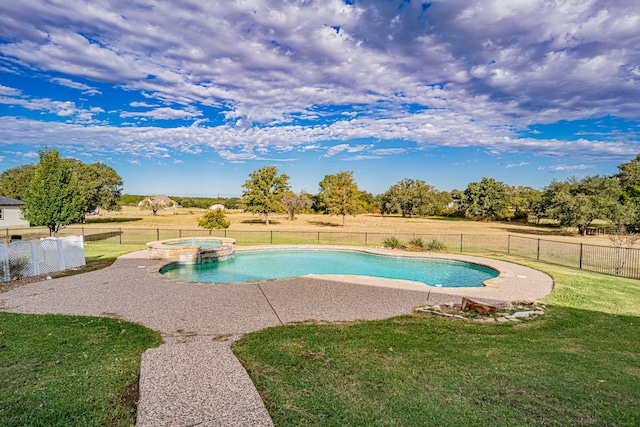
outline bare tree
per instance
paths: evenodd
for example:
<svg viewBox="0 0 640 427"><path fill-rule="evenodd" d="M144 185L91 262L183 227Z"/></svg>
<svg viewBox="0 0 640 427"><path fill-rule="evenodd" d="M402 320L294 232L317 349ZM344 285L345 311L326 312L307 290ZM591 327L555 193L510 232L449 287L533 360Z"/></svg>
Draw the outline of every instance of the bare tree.
<svg viewBox="0 0 640 427"><path fill-rule="evenodd" d="M614 249L615 258L614 263L614 270L616 275L621 275L630 254L630 250L640 238L640 235L632 233L627 233L625 226L621 225L617 231L608 236L612 246Z"/></svg>
<svg viewBox="0 0 640 427"><path fill-rule="evenodd" d="M289 220L293 220L297 211L304 209L311 206L312 202L310 198L307 193L302 189L299 194L292 192L286 192L282 198L282 202L287 210Z"/></svg>

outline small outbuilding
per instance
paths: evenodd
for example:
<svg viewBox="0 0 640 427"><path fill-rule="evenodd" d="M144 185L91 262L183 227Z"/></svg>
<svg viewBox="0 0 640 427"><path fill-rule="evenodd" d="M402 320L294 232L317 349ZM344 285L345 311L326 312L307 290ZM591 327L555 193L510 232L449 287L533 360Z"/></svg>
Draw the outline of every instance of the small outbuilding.
<svg viewBox="0 0 640 427"><path fill-rule="evenodd" d="M208 208L211 210L219 210L224 211L225 209L224 205L220 204L214 204Z"/></svg>
<svg viewBox="0 0 640 427"><path fill-rule="evenodd" d="M30 223L23 219L20 208L26 203L22 201L4 196L0 196L0 228L20 228L29 227Z"/></svg>

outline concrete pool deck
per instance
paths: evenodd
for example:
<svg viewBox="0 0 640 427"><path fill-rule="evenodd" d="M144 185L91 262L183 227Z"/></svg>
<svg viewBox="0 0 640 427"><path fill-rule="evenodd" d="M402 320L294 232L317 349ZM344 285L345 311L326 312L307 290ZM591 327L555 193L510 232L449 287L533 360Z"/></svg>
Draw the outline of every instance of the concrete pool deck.
<svg viewBox="0 0 640 427"><path fill-rule="evenodd" d="M165 263L147 259L146 250L121 256L111 267L88 273L28 284L0 295L0 310L21 313L47 313L114 317L139 323L162 333L165 344L144 353L142 359L137 426L266 426L273 425L265 408L248 375L230 350L230 344L242 334L277 325L314 320L327 322L381 319L412 312L415 306L459 301L465 296L492 301L538 300L553 290L553 279L539 271L506 262L452 254L429 254L357 247L339 247L383 254L440 257L480 263L499 270L502 275L483 288L454 289L429 287L412 282L351 276L310 276L237 284L191 283L159 277L158 270ZM294 247L278 245L253 247L249 250Z"/></svg>

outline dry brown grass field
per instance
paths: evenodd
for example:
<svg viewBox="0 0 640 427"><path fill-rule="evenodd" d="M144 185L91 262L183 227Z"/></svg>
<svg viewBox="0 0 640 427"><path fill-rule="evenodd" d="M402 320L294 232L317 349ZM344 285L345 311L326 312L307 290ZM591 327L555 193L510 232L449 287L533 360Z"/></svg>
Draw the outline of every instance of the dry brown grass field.
<svg viewBox="0 0 640 427"><path fill-rule="evenodd" d="M269 214L270 225L265 225L263 216L239 211L227 211L226 215L231 224L228 230L317 231L348 232L361 232L397 234L513 234L559 241L609 245L609 240L602 236L578 236L575 231L548 225L525 224L513 222L489 222L475 221L463 218L427 217L402 218L401 216L382 216L378 214L360 214L356 216L346 216L344 228L342 224L342 217L317 214L298 214L293 221L288 219L286 214ZM153 216L147 211L141 211L137 208L127 207L118 212L107 212L99 216L88 217L86 227L152 228L194 230L198 229L197 218L205 211L201 209L166 209Z"/></svg>

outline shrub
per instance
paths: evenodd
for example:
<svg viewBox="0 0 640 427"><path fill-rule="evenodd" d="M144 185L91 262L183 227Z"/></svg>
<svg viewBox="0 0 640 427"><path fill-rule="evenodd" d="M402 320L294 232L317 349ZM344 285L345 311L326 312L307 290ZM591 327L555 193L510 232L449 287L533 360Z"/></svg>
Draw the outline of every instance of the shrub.
<svg viewBox="0 0 640 427"><path fill-rule="evenodd" d="M425 246L427 250L435 252L446 251L446 246L445 242L437 238L433 238L427 242Z"/></svg>
<svg viewBox="0 0 640 427"><path fill-rule="evenodd" d="M9 280L19 280L27 276L28 272L28 268L31 262L28 258L23 257L18 259L11 259L6 266L4 262L0 262L0 282L4 281L5 268L8 267L9 273Z"/></svg>
<svg viewBox="0 0 640 427"><path fill-rule="evenodd" d="M395 249L399 249L403 247L403 243L395 236L390 236L383 240L383 246L387 248Z"/></svg>
<svg viewBox="0 0 640 427"><path fill-rule="evenodd" d="M225 229L230 226L230 222L227 220L223 211L219 209L210 210L205 213L200 217L197 218L198 226L209 230L216 229Z"/></svg>
<svg viewBox="0 0 640 427"><path fill-rule="evenodd" d="M411 246L416 247L422 249L424 249L426 245L422 238L416 237L414 237L408 242L408 246Z"/></svg>

